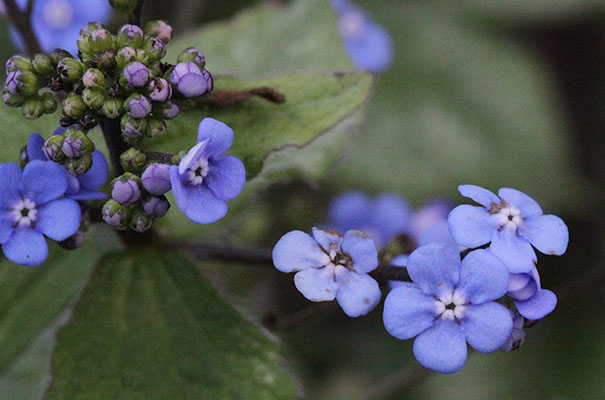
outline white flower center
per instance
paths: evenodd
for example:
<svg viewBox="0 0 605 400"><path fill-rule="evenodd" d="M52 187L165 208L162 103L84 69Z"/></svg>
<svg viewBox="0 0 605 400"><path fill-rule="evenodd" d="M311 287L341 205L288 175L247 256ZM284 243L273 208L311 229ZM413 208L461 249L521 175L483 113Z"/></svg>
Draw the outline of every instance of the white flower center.
<svg viewBox="0 0 605 400"><path fill-rule="evenodd" d="M460 319L464 317L465 309L465 305L468 304L464 295L458 291L454 290L440 296L436 299L435 306L437 317L441 317L442 319L451 320Z"/></svg>
<svg viewBox="0 0 605 400"><path fill-rule="evenodd" d="M200 158L192 164L185 172L185 175L188 183L192 185L200 185L208 174L209 170L208 159Z"/></svg>
<svg viewBox="0 0 605 400"><path fill-rule="evenodd" d="M51 28L58 29L65 29L71 27L74 14L74 10L68 0L52 0L47 2L43 11L43 18Z"/></svg>
<svg viewBox="0 0 605 400"><path fill-rule="evenodd" d="M25 198L18 201L13 208L12 211L16 226L22 227L27 227L31 226L36 219L37 211L35 203L29 199Z"/></svg>
<svg viewBox="0 0 605 400"><path fill-rule="evenodd" d="M366 22L364 17L361 13L355 12L348 12L340 18L339 28L343 37L349 40L354 40L362 36L362 35L366 29Z"/></svg>
<svg viewBox="0 0 605 400"><path fill-rule="evenodd" d="M523 222L523 218L520 215L520 210L512 206L507 207L503 208L495 215L498 219L501 226L510 229L514 229L516 230L519 225Z"/></svg>

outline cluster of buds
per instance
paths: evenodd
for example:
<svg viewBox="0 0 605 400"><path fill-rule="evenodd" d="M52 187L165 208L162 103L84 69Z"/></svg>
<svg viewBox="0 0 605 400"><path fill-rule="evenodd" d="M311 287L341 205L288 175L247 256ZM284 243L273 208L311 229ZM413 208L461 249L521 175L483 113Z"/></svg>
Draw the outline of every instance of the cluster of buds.
<svg viewBox="0 0 605 400"><path fill-rule="evenodd" d="M93 161L92 154L95 149L95 145L82 130L75 127L70 127L60 134L51 136L44 144L43 150L49 160L62 164L66 167L68 171L75 175L81 175L87 172L92 166Z"/></svg>
<svg viewBox="0 0 605 400"><path fill-rule="evenodd" d="M121 155L122 165L127 172L112 181L111 188L111 199L105 203L102 213L105 222L116 229L124 230L129 228L137 232L144 232L151 227L155 218L163 217L167 212L170 205L165 195L171 188L169 172L170 164L152 162L148 162L144 154L132 148Z"/></svg>

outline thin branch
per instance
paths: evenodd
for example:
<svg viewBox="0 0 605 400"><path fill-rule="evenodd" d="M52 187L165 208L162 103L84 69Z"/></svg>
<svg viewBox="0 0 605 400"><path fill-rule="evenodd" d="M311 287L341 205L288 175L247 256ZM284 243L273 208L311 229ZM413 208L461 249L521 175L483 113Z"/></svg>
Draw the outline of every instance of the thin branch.
<svg viewBox="0 0 605 400"><path fill-rule="evenodd" d="M280 104L286 101L285 95L269 87L259 87L246 90L237 91L233 90L215 90L207 97L199 101L200 104L208 105L212 107L221 108L240 104L245 102L254 96L259 97L276 104Z"/></svg>
<svg viewBox="0 0 605 400"><path fill-rule="evenodd" d="M112 166L116 176L122 175L124 171L122 166L120 157L122 153L129 149L131 146L122 139L121 133L120 120L118 119L101 118L99 122L105 140L108 148Z"/></svg>
<svg viewBox="0 0 605 400"><path fill-rule="evenodd" d="M141 153L143 153L148 161L158 161L165 164L172 164L172 159L174 156L174 154L160 152L152 151L147 151L141 150Z"/></svg>
<svg viewBox="0 0 605 400"><path fill-rule="evenodd" d="M29 8L32 4L28 4L26 12L22 12L14 0L4 0L6 7L7 13L12 23L19 32L25 43L28 54L43 53L40 44L31 24L31 14ZM30 0L30 3L34 2Z"/></svg>

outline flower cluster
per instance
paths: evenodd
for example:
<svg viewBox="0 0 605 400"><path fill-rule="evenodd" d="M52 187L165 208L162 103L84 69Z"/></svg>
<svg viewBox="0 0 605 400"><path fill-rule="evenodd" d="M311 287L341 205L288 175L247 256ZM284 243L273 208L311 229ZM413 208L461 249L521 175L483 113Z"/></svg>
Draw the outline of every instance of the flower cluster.
<svg viewBox="0 0 605 400"><path fill-rule="evenodd" d="M453 208L440 201L427 204L414 214L402 199L389 193L372 199L359 192L349 192L338 197L330 207L330 226L339 229L360 229L368 232L349 231L343 236L335 232L313 228L313 237L299 231L293 231L283 236L274 247L273 260L277 269L284 272L295 272L295 286L306 298L313 301L337 300L347 315L354 317L367 314L377 305L381 296L377 283L368 273L379 272L386 261L393 267L405 268L410 279L389 285L390 291L385 299L383 317L386 330L400 340L415 338L413 350L417 359L424 367L443 373L455 373L465 364L468 344L480 353L490 353L497 350L510 351L520 347L525 337L523 327L531 325L554 310L558 299L554 293L541 287L533 245L542 253L560 255L565 252L568 241L568 230L561 219L552 215L544 215L538 204L528 196L514 189L500 189L498 196L478 186L460 185L460 193L478 202L482 207L463 205ZM390 254L392 247L388 242L403 236L416 248L409 254ZM488 248L477 248L491 243Z"/></svg>

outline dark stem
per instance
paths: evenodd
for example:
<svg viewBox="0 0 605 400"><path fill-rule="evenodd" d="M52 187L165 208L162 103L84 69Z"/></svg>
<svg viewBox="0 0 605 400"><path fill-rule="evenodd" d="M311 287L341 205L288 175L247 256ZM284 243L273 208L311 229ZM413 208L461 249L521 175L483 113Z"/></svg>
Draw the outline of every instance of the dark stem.
<svg viewBox="0 0 605 400"><path fill-rule="evenodd" d="M120 155L131 147L122 138L121 134L120 119L114 119L102 118L99 122L105 140L108 148L112 166L116 176L122 175L124 171L121 164Z"/></svg>
<svg viewBox="0 0 605 400"><path fill-rule="evenodd" d="M133 14L129 23L141 26L141 17L143 5L145 0L137 0L137 5L133 12Z"/></svg>
<svg viewBox="0 0 605 400"><path fill-rule="evenodd" d="M152 151L147 151L141 150L141 152L145 155L147 160L150 161L158 161L161 163L168 164L172 164L172 159L175 155L174 154Z"/></svg>
<svg viewBox="0 0 605 400"><path fill-rule="evenodd" d="M4 0L6 7L6 9L12 23L19 32L25 43L28 54L43 53L37 37L33 30L31 23L31 8L33 8L33 1L31 0L30 1L25 12L21 11L15 2L15 0Z"/></svg>
<svg viewBox="0 0 605 400"><path fill-rule="evenodd" d="M222 108L243 103L250 99L251 97L256 96L264 99L273 103L280 104L286 101L285 95L269 87L261 87L238 91L232 90L215 90L207 97L199 101L200 104L208 105L212 107Z"/></svg>

